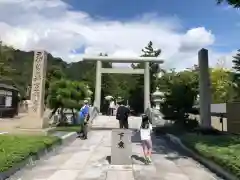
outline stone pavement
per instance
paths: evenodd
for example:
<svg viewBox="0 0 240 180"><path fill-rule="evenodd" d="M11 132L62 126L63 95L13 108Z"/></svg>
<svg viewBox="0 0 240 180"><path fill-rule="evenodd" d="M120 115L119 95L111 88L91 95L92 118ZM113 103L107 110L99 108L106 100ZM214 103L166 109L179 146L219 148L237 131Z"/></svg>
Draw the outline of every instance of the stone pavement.
<svg viewBox="0 0 240 180"><path fill-rule="evenodd" d="M111 150L111 128L115 128L118 126L118 122L113 117L101 116L94 121L93 128L89 135L89 139L84 141L79 139L77 139L69 145L49 154L49 155L40 160L35 162L30 166L25 168L14 175L7 180L87 180L134 180L172 180L176 179L181 180L214 180L221 179L216 177L210 172L190 158L181 155L162 138L154 139L153 165L144 165L142 161L142 154L141 145L137 134L134 135L132 139L133 143L132 145L133 151L133 167L113 167L109 165ZM132 116L129 120L130 128L135 128L140 126L140 119Z"/></svg>

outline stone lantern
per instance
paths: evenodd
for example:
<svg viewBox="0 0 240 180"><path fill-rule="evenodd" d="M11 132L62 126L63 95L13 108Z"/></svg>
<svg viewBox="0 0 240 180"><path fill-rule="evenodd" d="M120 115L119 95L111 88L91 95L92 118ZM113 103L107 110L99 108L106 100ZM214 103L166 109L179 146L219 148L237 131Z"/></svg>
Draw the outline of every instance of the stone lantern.
<svg viewBox="0 0 240 180"><path fill-rule="evenodd" d="M160 91L158 87L157 87L155 92L153 94L152 92L152 97L153 101L155 104L155 109L160 110L160 104L163 100L164 96L164 93Z"/></svg>

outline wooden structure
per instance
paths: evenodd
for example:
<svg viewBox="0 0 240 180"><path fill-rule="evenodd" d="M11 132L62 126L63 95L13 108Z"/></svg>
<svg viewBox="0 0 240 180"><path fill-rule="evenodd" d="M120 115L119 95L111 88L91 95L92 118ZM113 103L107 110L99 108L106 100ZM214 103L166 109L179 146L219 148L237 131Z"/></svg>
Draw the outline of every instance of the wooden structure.
<svg viewBox="0 0 240 180"><path fill-rule="evenodd" d="M17 115L18 115L18 105L19 99L18 95L19 93L18 89L10 85L4 84L5 83L0 83L0 118L12 118Z"/></svg>

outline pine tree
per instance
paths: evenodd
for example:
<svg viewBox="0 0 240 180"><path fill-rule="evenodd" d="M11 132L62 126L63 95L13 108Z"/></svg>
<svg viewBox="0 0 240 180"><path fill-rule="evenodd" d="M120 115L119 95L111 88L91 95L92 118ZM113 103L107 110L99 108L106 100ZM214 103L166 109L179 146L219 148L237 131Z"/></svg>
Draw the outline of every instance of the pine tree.
<svg viewBox="0 0 240 180"><path fill-rule="evenodd" d="M232 61L234 65L233 64L233 69L234 69L238 72L240 72L240 48L235 56L233 56L233 60Z"/></svg>
<svg viewBox="0 0 240 180"><path fill-rule="evenodd" d="M236 86L235 85L234 89L236 93L235 101L236 100L238 101L240 98L240 89L239 91L240 85L240 49L239 49L236 54L237 55L233 56L233 61L232 59L233 65L233 69L234 69L237 71L232 73L233 79L233 81Z"/></svg>
<svg viewBox="0 0 240 180"><path fill-rule="evenodd" d="M161 53L161 49L155 49L154 50L152 41L150 41L147 46L143 49L142 50L143 54L144 53L141 57L158 57ZM151 92L155 91L155 85L157 78L157 74L159 71L159 65L156 63L152 62L148 65L150 65L150 75L151 81L150 79L151 83Z"/></svg>

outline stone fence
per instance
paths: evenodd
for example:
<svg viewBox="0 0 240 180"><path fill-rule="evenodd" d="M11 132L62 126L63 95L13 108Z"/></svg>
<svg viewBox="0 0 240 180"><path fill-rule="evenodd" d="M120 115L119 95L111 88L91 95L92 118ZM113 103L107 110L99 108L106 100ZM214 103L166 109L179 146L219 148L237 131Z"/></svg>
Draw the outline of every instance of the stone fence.
<svg viewBox="0 0 240 180"><path fill-rule="evenodd" d="M211 126L215 128L216 129L220 130L221 131L227 131L227 119L226 117L222 118L222 122L220 121L220 117L218 116L211 116ZM191 119L195 119L200 122L200 115L189 114L191 115L190 116Z"/></svg>
<svg viewBox="0 0 240 180"><path fill-rule="evenodd" d="M233 102L229 103L213 104L211 104L211 115L212 113L211 120L211 124L214 128L232 133L240 133L240 118L239 114L240 108L240 102ZM194 119L195 118L200 121L200 116L198 115L192 115L191 113L190 117Z"/></svg>

